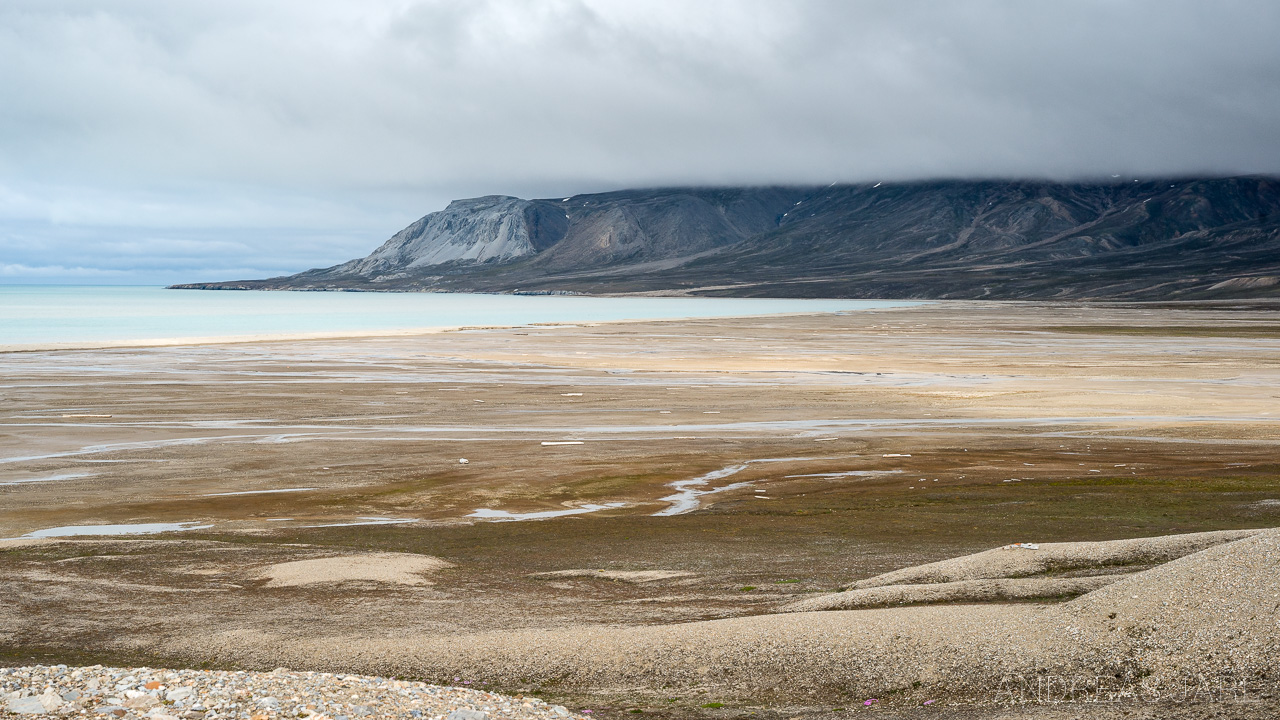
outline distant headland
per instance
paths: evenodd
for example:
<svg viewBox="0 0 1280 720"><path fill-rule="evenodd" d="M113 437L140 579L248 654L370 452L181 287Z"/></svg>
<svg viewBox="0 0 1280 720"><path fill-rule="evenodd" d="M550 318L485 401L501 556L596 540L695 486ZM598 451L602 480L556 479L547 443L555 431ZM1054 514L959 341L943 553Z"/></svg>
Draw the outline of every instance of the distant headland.
<svg viewBox="0 0 1280 720"><path fill-rule="evenodd" d="M535 200L496 195L458 201L411 224L365 258L272 279L174 285L182 289L419 291L584 294L650 293L749 297L1184 300L1280 297L1280 177L1243 176L1219 178L1111 178L1105 181L1068 183L1024 180L953 180L798 186L642 189Z"/></svg>

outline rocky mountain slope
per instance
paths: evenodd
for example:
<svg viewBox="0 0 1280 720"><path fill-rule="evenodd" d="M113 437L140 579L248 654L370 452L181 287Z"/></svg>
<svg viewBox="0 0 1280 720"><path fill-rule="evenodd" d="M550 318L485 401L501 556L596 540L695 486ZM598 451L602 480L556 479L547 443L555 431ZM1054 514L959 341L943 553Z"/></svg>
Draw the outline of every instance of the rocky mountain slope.
<svg viewBox="0 0 1280 720"><path fill-rule="evenodd" d="M1030 181L943 181L799 187L689 188L635 190L532 201L496 196L457 201L401 231L366 258L278 279L176 286L212 289L404 290L603 293L652 292L750 296L974 298L1084 298L1179 299L1280 296L1280 178L1236 177L1065 183Z"/></svg>
<svg viewBox="0 0 1280 720"><path fill-rule="evenodd" d="M408 273L417 268L453 263L502 262L533 255L554 245L564 237L568 224L564 213L553 204L502 196L485 197L454 201L443 211L431 213L395 235L366 258L351 261L332 269L333 273L375 277Z"/></svg>

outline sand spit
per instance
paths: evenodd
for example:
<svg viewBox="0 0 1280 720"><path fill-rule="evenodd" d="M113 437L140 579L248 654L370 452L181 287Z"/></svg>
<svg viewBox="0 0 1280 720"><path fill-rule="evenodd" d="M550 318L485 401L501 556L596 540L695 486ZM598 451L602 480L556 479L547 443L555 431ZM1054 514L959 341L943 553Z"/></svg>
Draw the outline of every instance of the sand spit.
<svg viewBox="0 0 1280 720"><path fill-rule="evenodd" d="M634 583L643 583L664 580L691 577L696 574L690 572L665 570L620 571L615 570L569 569L563 570L531 574L530 577L551 578L595 578Z"/></svg>
<svg viewBox="0 0 1280 720"><path fill-rule="evenodd" d="M0 549L5 549L53 544L60 541L58 539L52 538L24 537L17 537L15 538L0 538Z"/></svg>
<svg viewBox="0 0 1280 720"><path fill-rule="evenodd" d="M1042 543L1035 549L1006 546L974 554L894 571L856 582L851 587L858 589L892 585L942 583L985 579L1025 577L1049 572L1166 562L1223 543L1246 538L1262 532L1258 530L1229 530L1096 542Z"/></svg>
<svg viewBox="0 0 1280 720"><path fill-rule="evenodd" d="M730 696L800 700L822 695L893 697L895 703L911 704L938 697L980 702L1000 702L1000 695L1048 675L1081 683L1104 682L1106 692L1141 701L1174 697L1179 687L1207 678L1241 693L1270 692L1280 665L1277 607L1280 603L1280 531L1267 529L1126 577L1065 604L955 605L777 614L657 626L591 626L552 630L515 630L447 637L379 638L350 636L305 640L247 630L225 631L200 640L200 654L256 663L283 662L341 666L363 672L434 677L467 676L512 686L551 683L597 693L642 696L679 690L707 691Z"/></svg>
<svg viewBox="0 0 1280 720"><path fill-rule="evenodd" d="M913 604L1014 601L1078 596L1109 584L1123 577L1118 574L1077 578L1033 578L970 580L941 583L881 586L853 590L810 598L785 606L786 610L796 612L854 609Z"/></svg>
<svg viewBox="0 0 1280 720"><path fill-rule="evenodd" d="M362 581L414 586L430 584L424 576L437 570L452 567L451 563L434 557L401 553L374 553L303 560L274 564L263 569L257 577L267 580L266 587L296 587L327 583L338 583L352 581Z"/></svg>

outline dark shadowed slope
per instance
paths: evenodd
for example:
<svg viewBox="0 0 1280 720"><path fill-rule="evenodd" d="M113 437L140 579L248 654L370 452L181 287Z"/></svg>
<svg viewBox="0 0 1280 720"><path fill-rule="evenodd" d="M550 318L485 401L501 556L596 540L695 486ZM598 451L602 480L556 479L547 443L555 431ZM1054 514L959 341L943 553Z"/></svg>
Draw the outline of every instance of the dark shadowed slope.
<svg viewBox="0 0 1280 720"><path fill-rule="evenodd" d="M177 286L214 289L405 290L623 293L652 291L745 296L976 298L1199 298L1280 296L1280 179L1265 177L1071 183L1024 181L948 181L800 187L635 190L534 201L495 196L459 201L412 224L366 258L282 278Z"/></svg>

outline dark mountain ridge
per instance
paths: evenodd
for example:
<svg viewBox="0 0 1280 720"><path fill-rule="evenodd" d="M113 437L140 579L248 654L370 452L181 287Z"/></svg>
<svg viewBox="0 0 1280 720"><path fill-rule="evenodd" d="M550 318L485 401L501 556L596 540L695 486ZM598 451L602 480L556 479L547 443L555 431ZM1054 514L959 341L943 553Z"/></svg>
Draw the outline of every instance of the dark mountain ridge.
<svg viewBox="0 0 1280 720"><path fill-rule="evenodd" d="M1065 183L1041 181L955 180L797 187L683 188L631 190L533 201L497 196L459 201L410 225L366 258L281 278L174 286L214 289L264 289L611 293L650 292L745 296L966 298L1070 298L1185 299L1280 296L1280 178L1246 176Z"/></svg>

